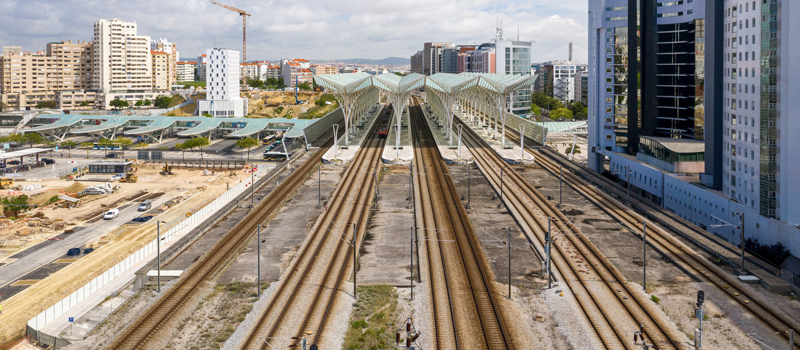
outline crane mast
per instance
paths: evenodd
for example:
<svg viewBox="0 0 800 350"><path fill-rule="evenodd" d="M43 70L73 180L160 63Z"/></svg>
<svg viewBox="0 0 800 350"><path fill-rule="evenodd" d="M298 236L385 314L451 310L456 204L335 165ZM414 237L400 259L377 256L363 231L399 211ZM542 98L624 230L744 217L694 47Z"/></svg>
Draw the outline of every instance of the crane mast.
<svg viewBox="0 0 800 350"><path fill-rule="evenodd" d="M239 13L243 20L243 51L242 55L243 63L247 63L246 56L246 23L247 17L252 15L243 10L227 5L218 2L213 0L209 1L214 4L229 10ZM245 90L247 90L247 79L246 75L242 75L242 79L244 83ZM247 72L246 68L244 71Z"/></svg>

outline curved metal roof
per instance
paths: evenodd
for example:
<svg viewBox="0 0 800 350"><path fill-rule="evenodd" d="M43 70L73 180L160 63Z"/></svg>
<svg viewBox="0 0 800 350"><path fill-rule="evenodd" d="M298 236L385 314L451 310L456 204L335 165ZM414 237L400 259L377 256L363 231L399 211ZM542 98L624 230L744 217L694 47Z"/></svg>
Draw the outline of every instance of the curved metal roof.
<svg viewBox="0 0 800 350"><path fill-rule="evenodd" d="M384 74L373 76L372 79L374 86L382 90L396 94L401 94L424 86L425 76L415 73L404 76L400 76L395 74L390 73L388 74Z"/></svg>

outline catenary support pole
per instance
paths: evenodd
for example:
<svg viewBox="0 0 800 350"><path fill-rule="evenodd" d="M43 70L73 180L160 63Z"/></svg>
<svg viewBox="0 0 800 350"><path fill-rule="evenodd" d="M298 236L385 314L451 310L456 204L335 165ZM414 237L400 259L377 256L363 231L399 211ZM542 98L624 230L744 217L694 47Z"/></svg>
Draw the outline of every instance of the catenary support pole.
<svg viewBox="0 0 800 350"><path fill-rule="evenodd" d="M745 262L745 219L744 212L740 212L742 213L739 213L741 220L741 224L740 228L741 234L741 275L746 275Z"/></svg>
<svg viewBox="0 0 800 350"><path fill-rule="evenodd" d="M160 224L161 220L157 221L157 292L160 292L160 279L161 273L160 265L161 261L160 256Z"/></svg>
<svg viewBox="0 0 800 350"><path fill-rule="evenodd" d="M646 238L646 219L643 223L643 288L646 292L646 247L647 243Z"/></svg>
<svg viewBox="0 0 800 350"><path fill-rule="evenodd" d="M413 294L413 285L414 287L413 280L414 265L413 262L413 245L414 227L411 227L410 232L410 264L411 270L410 268L411 273L410 284L410 291L411 299L412 301L414 297Z"/></svg>
<svg viewBox="0 0 800 350"><path fill-rule="evenodd" d="M357 242L356 238L357 234L357 223L353 223L353 237L352 241L353 247L353 288L354 298L357 299L357 266L356 268L357 262Z"/></svg>
<svg viewBox="0 0 800 350"><path fill-rule="evenodd" d="M510 301L511 299L511 229L510 225L507 229L508 233L508 243L507 241L508 249L508 297Z"/></svg>
<svg viewBox="0 0 800 350"><path fill-rule="evenodd" d="M562 206L562 189L563 185L562 170L562 166L559 166L559 198L558 207L561 208Z"/></svg>
<svg viewBox="0 0 800 350"><path fill-rule="evenodd" d="M257 287L256 285L257 291L257 297L261 298L260 289L260 284L261 286L260 279L261 275L260 262L260 242L261 244L260 235L260 231L261 225L258 225L257 228L257 242L256 240L257 248Z"/></svg>
<svg viewBox="0 0 800 350"><path fill-rule="evenodd" d="M551 230L551 225L552 219L548 216L548 228L546 236L546 248L545 246L546 254L546 271L548 278L548 289L552 288L551 269L550 267L551 263L551 237L552 239Z"/></svg>

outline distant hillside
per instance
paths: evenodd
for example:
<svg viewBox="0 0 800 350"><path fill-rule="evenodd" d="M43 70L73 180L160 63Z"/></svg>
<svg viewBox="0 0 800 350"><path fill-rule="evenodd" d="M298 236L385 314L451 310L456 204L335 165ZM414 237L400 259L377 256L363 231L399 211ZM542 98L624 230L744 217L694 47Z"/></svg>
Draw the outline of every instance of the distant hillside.
<svg viewBox="0 0 800 350"><path fill-rule="evenodd" d="M310 60L310 62L315 63L321 63L325 62L338 63L361 64L376 65L410 65L410 58L391 57L377 60L369 59L363 59L359 58L351 59L338 59L320 60L318 59L314 60Z"/></svg>

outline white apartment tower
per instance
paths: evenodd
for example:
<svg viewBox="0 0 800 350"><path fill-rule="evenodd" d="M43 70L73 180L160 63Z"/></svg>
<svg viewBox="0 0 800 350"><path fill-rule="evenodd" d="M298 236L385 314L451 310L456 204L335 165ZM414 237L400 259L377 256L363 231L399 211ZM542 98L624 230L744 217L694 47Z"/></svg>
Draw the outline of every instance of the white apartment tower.
<svg viewBox="0 0 800 350"><path fill-rule="evenodd" d="M123 22L118 19L107 20L101 19L94 23L94 58L92 76L92 89L104 93L141 92L148 92L152 90L152 71L150 49L150 37L137 35L137 22Z"/></svg>
<svg viewBox="0 0 800 350"><path fill-rule="evenodd" d="M206 75L207 93L206 100L200 100L199 109L200 114L208 113L216 117L243 117L247 115L248 111L247 98L240 98L240 77L239 62L240 56L238 51L214 48L206 51Z"/></svg>
<svg viewBox="0 0 800 350"><path fill-rule="evenodd" d="M723 66L724 162L723 191L728 197L757 211L762 215L793 224L800 224L800 183L793 177L800 173L800 151L792 141L800 131L800 120L793 115L800 107L800 101L796 98L800 83L800 69L791 63L800 58L800 47L797 40L800 35L800 26L796 22L800 15L800 2L787 0L724 0Z"/></svg>
<svg viewBox="0 0 800 350"><path fill-rule="evenodd" d="M495 72L499 74L531 74L531 50L532 42L508 39L503 39L502 23L498 21L498 26L496 32L496 36L493 40L495 44ZM531 102L531 87L526 87L514 93L511 112L517 115L525 115L530 114Z"/></svg>
<svg viewBox="0 0 800 350"><path fill-rule="evenodd" d="M177 62L180 61L180 56L177 50L177 43L170 42L165 38L160 38L158 39L152 39L150 42L151 50L154 51L164 52L170 55L170 68L169 83L170 85L178 81L177 78Z"/></svg>

